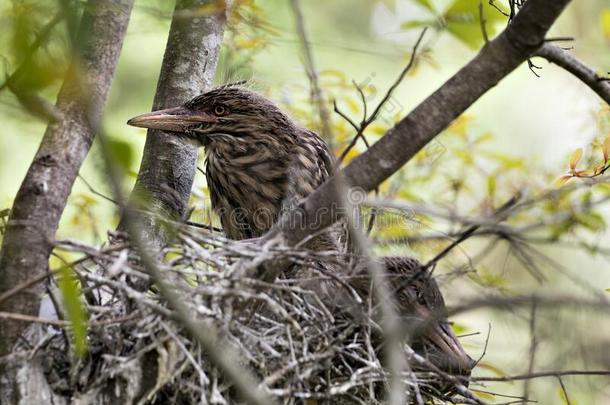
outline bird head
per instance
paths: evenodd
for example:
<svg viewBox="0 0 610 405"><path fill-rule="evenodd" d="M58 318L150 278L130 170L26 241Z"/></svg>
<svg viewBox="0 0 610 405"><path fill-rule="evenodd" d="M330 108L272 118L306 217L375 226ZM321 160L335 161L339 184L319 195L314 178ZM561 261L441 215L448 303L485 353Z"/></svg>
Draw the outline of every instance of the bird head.
<svg viewBox="0 0 610 405"><path fill-rule="evenodd" d="M259 236L265 233L278 218L282 204L299 200L314 191L329 175L331 168L331 157L324 142L314 133L298 125L267 98L241 86L225 85L211 90L176 107L143 114L129 120L128 124L133 126L160 130L194 142L205 147L206 159L206 178L213 207L220 217L225 232L231 239L241 239Z"/></svg>
<svg viewBox="0 0 610 405"><path fill-rule="evenodd" d="M291 137L295 133L293 121L272 102L266 98L252 91L240 86L230 85L223 85L196 97L177 107L150 112L132 118L127 123L132 126L166 131L194 141L201 146L207 146L218 142L231 143L241 143L251 141L257 142L266 138Z"/></svg>

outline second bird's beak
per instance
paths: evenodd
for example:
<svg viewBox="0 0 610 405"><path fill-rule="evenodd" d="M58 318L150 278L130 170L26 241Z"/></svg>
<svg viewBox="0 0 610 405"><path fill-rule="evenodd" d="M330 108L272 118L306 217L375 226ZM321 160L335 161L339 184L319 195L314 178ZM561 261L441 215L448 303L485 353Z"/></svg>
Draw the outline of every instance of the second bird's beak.
<svg viewBox="0 0 610 405"><path fill-rule="evenodd" d="M425 333L426 337L435 345L439 353L431 353L432 356L437 358L433 362L442 369L453 374L470 375L472 369L476 366L476 362L471 358L467 354L449 325L445 324L438 324Z"/></svg>
<svg viewBox="0 0 610 405"><path fill-rule="evenodd" d="M172 132L186 132L202 123L211 123L216 122L216 117L205 113L195 112L184 107L177 107L155 111L137 116L127 121L128 125L142 128L155 129Z"/></svg>

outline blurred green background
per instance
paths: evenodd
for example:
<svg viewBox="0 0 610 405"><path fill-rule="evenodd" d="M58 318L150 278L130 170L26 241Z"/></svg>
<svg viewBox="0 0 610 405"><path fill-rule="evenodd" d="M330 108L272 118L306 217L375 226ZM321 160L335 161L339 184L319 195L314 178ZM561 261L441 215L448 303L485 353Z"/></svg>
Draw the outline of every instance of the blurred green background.
<svg viewBox="0 0 610 405"><path fill-rule="evenodd" d="M535 57L538 77L524 64L469 109L466 115L438 138L441 153L428 163L424 153L381 188L407 200L456 207L463 213L478 213L507 199L517 191L530 195L553 186L553 180L566 172L569 153L582 146L588 155L593 141L610 133L608 107L590 90L563 70ZM370 131L371 140L381 135L394 119L407 113L473 57L482 43L478 20L451 22L447 10L457 4L478 8L477 1L357 0L308 0L301 2L321 82L329 101L335 98L340 108L358 121L363 110L351 81L366 85L370 106L376 104L407 62L421 26L431 24L424 41L425 49L416 67L401 84L392 100L393 106ZM241 10L232 18L216 81L245 79L286 108L305 125L316 128L316 118L309 102L309 85L303 67L300 47L289 2L282 0L236 1ZM151 109L174 2L137 0L104 116L104 127L112 138L112 151L125 174L123 188L129 193L138 169L146 132L124 124L129 118ZM540 249L565 267L545 266L543 283L537 282L505 246L492 252L475 267L481 276L477 283L463 278L442 284L449 304L458 304L486 288L510 293L536 291L587 296L610 288L609 256L566 247L564 243L583 240L610 247L605 225L609 207L601 205L590 227L561 234L563 243L545 245ZM604 314L571 307L540 311L535 331L539 341L534 370L594 368L610 368L610 321ZM499 311L479 310L455 317L456 327L464 334L480 332L461 341L475 359L483 352L489 324L492 328L484 361L474 375L519 374L527 371L530 347L529 308ZM0 210L10 207L47 124L33 113L6 87L0 94ZM602 74L610 70L610 3L606 0L575 0L551 30L550 37L574 37L575 41L560 43ZM0 81L7 77L21 62L25 46L58 9L54 1L0 1ZM105 242L107 230L115 228L119 216L114 205L93 194L82 179L77 179L57 236L97 244ZM63 22L37 56L30 87L53 103L68 56L68 35ZM571 404L610 404L609 378L565 377ZM80 173L96 191L110 195L98 147L94 145ZM567 403L555 378L532 380L532 398L543 404ZM206 220L209 209L203 176L198 172L194 192L195 220ZM392 245L381 249L428 258L440 251L438 244ZM442 263L441 275L462 263L466 255L475 253L482 243L474 240ZM337 146L345 145L354 133L335 113L332 120ZM508 395L522 395L522 382L489 384L481 390ZM490 34L507 23L502 15L486 5ZM380 230L377 236L408 236L423 231L414 225L401 230ZM503 404L512 399L480 392L482 399ZM427 231L437 226L432 218L422 221ZM551 215L543 210L529 216Z"/></svg>

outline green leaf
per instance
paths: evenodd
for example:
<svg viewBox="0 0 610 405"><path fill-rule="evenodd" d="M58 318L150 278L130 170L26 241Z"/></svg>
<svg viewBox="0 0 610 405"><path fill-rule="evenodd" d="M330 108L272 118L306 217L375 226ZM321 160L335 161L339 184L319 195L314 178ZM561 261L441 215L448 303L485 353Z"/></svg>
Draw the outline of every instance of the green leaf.
<svg viewBox="0 0 610 405"><path fill-rule="evenodd" d="M572 154L570 158L569 166L572 171L574 171L575 170L577 165L581 159L583 154L583 149L581 148L577 148Z"/></svg>
<svg viewBox="0 0 610 405"><path fill-rule="evenodd" d="M484 268L477 270L477 273L470 276L475 282L483 286L501 289L505 287L509 284L508 279L501 275L495 274L488 270Z"/></svg>
<svg viewBox="0 0 610 405"><path fill-rule="evenodd" d="M495 194L496 186L496 175L494 174L492 174L487 177L487 186L488 194L489 196L493 196Z"/></svg>
<svg viewBox="0 0 610 405"><path fill-rule="evenodd" d="M81 294L80 285L69 266L62 266L60 270L60 276L58 281L58 285L61 292L66 313L67 319L71 324L72 328L72 332L71 336L74 344L75 354L79 357L83 357L87 352L87 315L81 301Z"/></svg>
<svg viewBox="0 0 610 405"><path fill-rule="evenodd" d="M458 336L469 332L471 330L465 325L454 322L451 326L452 329L455 334L458 335Z"/></svg>
<svg viewBox="0 0 610 405"><path fill-rule="evenodd" d="M497 376L502 377L508 375L508 373L507 372L492 364L484 361L482 361L477 364L477 368L489 370Z"/></svg>
<svg viewBox="0 0 610 405"><path fill-rule="evenodd" d="M118 139L109 137L108 144L110 155L114 163L118 165L124 172L129 172L131 168L133 162L134 154L131 146L128 142Z"/></svg>
<svg viewBox="0 0 610 405"><path fill-rule="evenodd" d="M405 30L421 28L428 26L433 26L436 22L436 20L411 20L405 22L401 24L401 28Z"/></svg>
<svg viewBox="0 0 610 405"><path fill-rule="evenodd" d="M415 0L416 2L430 11L434 13L436 13L436 9L435 8L432 4L430 0Z"/></svg>
<svg viewBox="0 0 610 405"><path fill-rule="evenodd" d="M566 184L573 176L569 175L566 175L562 176L556 180L555 179L554 185L556 188L560 188Z"/></svg>
<svg viewBox="0 0 610 405"><path fill-rule="evenodd" d="M603 9L600 15L600 21L603 34L606 39L610 39L610 8Z"/></svg>
<svg viewBox="0 0 610 405"><path fill-rule="evenodd" d="M495 394L483 391L475 390L477 389L472 389L472 390L476 395L479 399L490 402L495 401L496 397Z"/></svg>
<svg viewBox="0 0 610 405"><path fill-rule="evenodd" d="M608 161L610 157L610 133L605 139L602 145L602 151L604 158L604 162L608 162Z"/></svg>
<svg viewBox="0 0 610 405"><path fill-rule="evenodd" d="M569 398L566 396L566 392L564 390L560 385L557 389L559 398L561 399L561 403L565 405L578 405L578 404L573 398Z"/></svg>
<svg viewBox="0 0 610 405"><path fill-rule="evenodd" d="M484 39L481 26L479 6L481 0L455 0L445 12L443 17L445 21L447 31L451 33L455 37L469 47L475 50L479 49L482 45ZM488 1L483 0L483 14L486 21L486 31L491 38L496 32L495 26L499 22L503 21L507 18L494 7L490 5ZM497 6L502 8L498 3Z"/></svg>
<svg viewBox="0 0 610 405"><path fill-rule="evenodd" d="M480 154L498 162L503 170L517 170L525 168L525 161L521 158L510 155L492 151L481 151Z"/></svg>
<svg viewBox="0 0 610 405"><path fill-rule="evenodd" d="M582 213L577 215L576 219L579 224L583 226L587 229L593 232L603 231L606 227L606 223L604 217L598 213L592 212L587 213Z"/></svg>

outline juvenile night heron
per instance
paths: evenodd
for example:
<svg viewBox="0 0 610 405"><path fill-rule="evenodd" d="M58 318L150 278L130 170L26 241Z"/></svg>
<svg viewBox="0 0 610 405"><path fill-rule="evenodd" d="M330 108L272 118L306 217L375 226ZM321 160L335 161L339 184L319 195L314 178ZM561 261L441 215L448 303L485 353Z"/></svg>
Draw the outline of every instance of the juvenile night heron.
<svg viewBox="0 0 610 405"><path fill-rule="evenodd" d="M219 215L224 231L229 238L239 240L261 236L275 223L281 208L308 195L328 178L332 167L332 159L324 141L313 132L299 126L270 101L261 95L237 86L226 86L218 88L196 97L179 107L143 114L128 121L129 125L173 132L204 146L207 159L206 166L206 176L213 208Z"/></svg>
<svg viewBox="0 0 610 405"><path fill-rule="evenodd" d="M128 125L162 130L193 141L205 148L207 181L211 196L212 206L219 216L225 233L230 238L238 240L262 236L275 223L282 209L289 207L310 194L333 173L333 159L324 141L315 133L300 126L268 99L241 86L225 85L207 92L177 107L143 114L128 121ZM472 362L447 324L444 301L436 283L413 258L382 258L389 275L396 278L391 284L400 287L394 292L400 317L424 321L431 314L437 316L413 342L412 346L425 353L432 362L443 370L469 376ZM350 282L356 291L364 295L370 292L368 279L361 277ZM321 238L325 249L339 246L330 233ZM339 276L342 269L334 269Z"/></svg>

